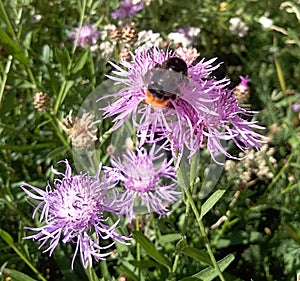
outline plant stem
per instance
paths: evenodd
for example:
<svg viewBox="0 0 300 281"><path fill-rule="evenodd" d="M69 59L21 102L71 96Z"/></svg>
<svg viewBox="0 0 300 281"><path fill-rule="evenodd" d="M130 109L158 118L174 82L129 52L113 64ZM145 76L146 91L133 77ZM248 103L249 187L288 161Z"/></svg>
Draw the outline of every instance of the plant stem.
<svg viewBox="0 0 300 281"><path fill-rule="evenodd" d="M190 191L190 186L191 188L193 184L188 178L186 169L184 169L185 165L181 163L177 171L177 174L178 178L181 178L181 181L184 187L186 197L187 197L186 203L187 209L189 205L192 209L197 221L202 237L203 237L205 246L215 269L217 272L219 277L222 281L226 281L221 271L215 258L207 236L203 222L195 204L193 200L192 195Z"/></svg>
<svg viewBox="0 0 300 281"><path fill-rule="evenodd" d="M141 261L141 247L139 243L140 242L135 242L137 243L136 246L136 250L137 260L138 262ZM140 229L139 223L139 219L140 218L136 217L136 224L135 228L136 226L136 231L139 231ZM140 281L141 279L141 272L139 267L138 269L138 275Z"/></svg>
<svg viewBox="0 0 300 281"><path fill-rule="evenodd" d="M43 281L47 281L42 275L36 268L26 257L15 245L11 245L11 246L13 249L17 254L31 269L38 277L39 279Z"/></svg>
<svg viewBox="0 0 300 281"><path fill-rule="evenodd" d="M192 196L189 189L187 188L185 191L185 193L187 197L187 205L188 203L191 207L193 211L197 221L202 237L203 237L205 246L212 262L214 267L218 274L220 279L223 281L226 281L221 271L215 258L212 250L210 246L209 242L205 229L205 227L195 204L193 200Z"/></svg>
<svg viewBox="0 0 300 281"><path fill-rule="evenodd" d="M6 84L7 79L9 71L10 71L11 66L13 57L10 55L9 54L8 60L6 64L5 71L4 71L0 87L0 105L1 103L1 102L3 95Z"/></svg>
<svg viewBox="0 0 300 281"><path fill-rule="evenodd" d="M71 53L71 57L69 63L67 67L67 72L66 76L68 76L70 73L72 66L74 58L74 56L77 46L78 41L83 23L86 6L86 0L83 0L82 7L81 7L80 3L81 5L80 1L78 1L78 5L80 12L79 28L78 33L74 41ZM66 94L64 94L67 84L67 80L66 77L62 84L59 91L54 108L54 113L57 113L58 110L63 101L63 96L66 96Z"/></svg>

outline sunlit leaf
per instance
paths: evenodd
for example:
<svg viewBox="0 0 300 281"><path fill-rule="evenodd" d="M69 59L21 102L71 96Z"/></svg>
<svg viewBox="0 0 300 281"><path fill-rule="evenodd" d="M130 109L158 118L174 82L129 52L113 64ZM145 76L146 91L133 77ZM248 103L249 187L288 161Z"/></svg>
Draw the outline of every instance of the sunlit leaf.
<svg viewBox="0 0 300 281"><path fill-rule="evenodd" d="M213 207L219 200L223 195L225 192L225 190L217 190L205 201L201 208L201 213L200 217L203 218Z"/></svg>

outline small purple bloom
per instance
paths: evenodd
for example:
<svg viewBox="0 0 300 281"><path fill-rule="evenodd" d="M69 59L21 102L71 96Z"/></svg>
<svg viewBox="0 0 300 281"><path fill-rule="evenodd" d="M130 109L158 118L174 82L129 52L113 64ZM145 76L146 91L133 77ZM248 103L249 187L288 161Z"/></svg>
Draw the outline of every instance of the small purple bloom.
<svg viewBox="0 0 300 281"><path fill-rule="evenodd" d="M251 82L251 78L250 80L249 76L245 76L244 78L244 76L240 76L241 81L239 85L244 87L248 87L248 83Z"/></svg>
<svg viewBox="0 0 300 281"><path fill-rule="evenodd" d="M124 68L111 63L116 68L114 72L115 76L107 76L116 83L125 85L116 93L99 99L113 98L112 102L102 109L104 113L104 118L114 116L114 129L119 128L127 119L131 117L136 128L141 146L146 142L154 143L163 139L167 139L171 150L178 163L182 156L184 147L188 148L190 152L189 158L206 145L214 159L219 152L233 158L225 149L223 143L228 140L232 140L243 150L250 147L259 147L261 142L261 136L252 129L263 129L254 122L242 118L254 113L244 108L240 108L233 93L228 89L229 79L216 80L211 73L218 68L220 64L214 65L215 58L207 61L203 59L195 65L187 61L187 77L174 71L156 68L167 60L176 56L170 51L164 52L156 48L152 49L145 49L139 48L133 58L133 62L119 62ZM171 77L163 83L164 91L172 94L174 81L185 81L176 88L175 98L169 100L160 105L150 102L148 91L147 75L155 70L159 77Z"/></svg>
<svg viewBox="0 0 300 281"><path fill-rule="evenodd" d="M168 160L164 158L165 154L156 149L153 145L149 152L149 154L145 148L136 148L136 153L131 150L127 150L127 154L123 155L123 159L112 159L112 168L106 167L106 176L109 178L117 179L124 188L126 190L120 191L119 198L121 214L125 214L130 221L135 218L136 212L139 208L145 208L149 214L152 210L161 216L165 214L168 210L167 206L171 203L178 201L178 197L182 193L175 190L177 185L175 168L172 164L173 160Z"/></svg>
<svg viewBox="0 0 300 281"><path fill-rule="evenodd" d="M121 0L118 9L111 13L112 18L119 18L120 20L124 20L126 17L131 18L133 18L137 12L143 9L144 8L144 4L142 1L134 5L132 0Z"/></svg>
<svg viewBox="0 0 300 281"><path fill-rule="evenodd" d="M297 113L299 113L300 111L300 104L299 103L295 103L291 105L292 110Z"/></svg>
<svg viewBox="0 0 300 281"><path fill-rule="evenodd" d="M55 179L53 189L48 182L45 191L26 183L22 184L22 188L28 196L36 200L41 201L37 206L33 213L33 218L41 209L40 222L44 221L45 225L41 227L35 228L26 227L29 229L38 233L24 238L41 241L40 248L49 242L49 246L44 252L49 251L50 256L59 242L75 244L75 252L72 261L72 269L73 267L75 258L79 252L84 269L92 265L92 258L102 260L111 253L101 253L106 249L113 245L115 240L122 243L129 238L116 234L117 221L112 225L107 225L108 216L104 218L104 212L116 212L115 201L115 195L112 189L115 185L115 181L111 181L106 178L99 179L101 166L96 175L92 176L88 174L73 175L69 163L65 159L66 169L64 173L60 173L53 169L53 173L62 177ZM111 240L107 246L99 246L100 242L107 239Z"/></svg>
<svg viewBox="0 0 300 281"><path fill-rule="evenodd" d="M70 37L75 43L77 37L78 37L77 46L84 47L96 44L99 34L99 32L95 26L90 24L86 24L82 25L81 29L77 28L74 28L74 30Z"/></svg>

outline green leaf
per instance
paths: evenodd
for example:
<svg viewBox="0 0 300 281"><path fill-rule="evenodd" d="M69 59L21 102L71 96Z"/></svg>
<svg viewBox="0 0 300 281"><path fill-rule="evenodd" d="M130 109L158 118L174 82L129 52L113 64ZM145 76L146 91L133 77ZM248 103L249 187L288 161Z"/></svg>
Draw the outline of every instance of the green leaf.
<svg viewBox="0 0 300 281"><path fill-rule="evenodd" d="M139 231L134 231L133 234L134 237L137 241L148 254L159 263L167 267L168 268L170 268L171 263L167 258L157 251L155 247L151 241Z"/></svg>
<svg viewBox="0 0 300 281"><path fill-rule="evenodd" d="M74 81L72 80L68 80L67 82L66 80L66 85L63 93L61 98L61 102L60 105L64 103L63 102L69 91L74 84Z"/></svg>
<svg viewBox="0 0 300 281"><path fill-rule="evenodd" d="M196 249L192 247L186 247L182 249L181 252L195 259L196 260L211 266L213 265L208 254L205 251Z"/></svg>
<svg viewBox="0 0 300 281"><path fill-rule="evenodd" d="M223 195L225 192L225 190L217 190L207 199L203 205L202 204L200 218L202 219L213 207Z"/></svg>
<svg viewBox="0 0 300 281"><path fill-rule="evenodd" d="M86 62L88 57L89 51L87 51L85 52L80 55L72 68L72 73L74 74L81 70L84 66Z"/></svg>
<svg viewBox="0 0 300 281"><path fill-rule="evenodd" d="M218 275L217 271L213 268L211 267L209 267L192 276L190 277L195 277L200 279L201 280L210 281L217 277ZM234 255L232 254L230 254L226 256L226 257L219 261L218 262L219 267L222 273L226 268L227 268L234 259ZM179 281L187 281L183 279Z"/></svg>
<svg viewBox="0 0 300 281"><path fill-rule="evenodd" d="M159 239L160 244L168 243L171 242L176 241L181 239L182 235L178 233L174 233L172 234L162 235Z"/></svg>
<svg viewBox="0 0 300 281"><path fill-rule="evenodd" d="M62 68L62 73L65 77L68 73L68 69L70 62L71 61L70 56L68 52L65 48L61 49L57 47L55 47L54 50L54 55L57 61L61 66Z"/></svg>
<svg viewBox="0 0 300 281"><path fill-rule="evenodd" d="M25 53L17 41L13 40L3 29L0 29L0 41L2 44L7 50L10 55L11 55L21 63L24 65L28 65L29 61Z"/></svg>
<svg viewBox="0 0 300 281"><path fill-rule="evenodd" d="M12 246L10 247L14 246L14 241L11 235L7 232L1 229L0 230L0 235L3 240L10 246Z"/></svg>
<svg viewBox="0 0 300 281"><path fill-rule="evenodd" d="M9 269L5 269L4 272L4 274L10 276L12 280L17 281L36 281L36 279L34 279L23 273L15 270Z"/></svg>
<svg viewBox="0 0 300 281"><path fill-rule="evenodd" d="M203 280L195 277L187 277L180 280L181 281L198 281L201 280L199 281Z"/></svg>

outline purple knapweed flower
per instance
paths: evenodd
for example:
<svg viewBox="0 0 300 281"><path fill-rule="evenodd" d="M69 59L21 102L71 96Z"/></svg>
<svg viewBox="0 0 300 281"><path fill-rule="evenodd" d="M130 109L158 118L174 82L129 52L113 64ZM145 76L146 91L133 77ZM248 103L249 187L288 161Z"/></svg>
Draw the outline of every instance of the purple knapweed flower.
<svg viewBox="0 0 300 281"><path fill-rule="evenodd" d="M142 146L145 142L154 143L163 139L169 140L169 146L178 164L185 146L190 150L189 158L206 145L213 157L221 152L229 157L232 157L225 149L223 143L228 140L232 140L243 150L250 147L260 147L261 136L252 129L263 129L254 122L246 120L242 117L254 113L244 108L240 108L232 91L228 89L229 79L216 80L211 73L218 68L220 64L212 65L216 59L206 61L203 59L196 64L187 61L187 74L183 75L171 69L163 69L159 67L171 58L177 57L172 51L164 52L155 48L153 49L138 49L133 57L133 62L127 62L123 61L120 63L124 68L111 63L116 68L114 72L115 76L107 76L116 83L125 85L116 93L99 99L113 98L106 107L102 108L104 112L104 118L114 116L114 129L118 128L131 116ZM155 89L158 96L165 92L173 98L160 100L149 95L149 74L153 73L157 79L151 87L157 82L160 86Z"/></svg>
<svg viewBox="0 0 300 281"><path fill-rule="evenodd" d="M116 233L117 221L112 225L108 225L107 221L109 217L104 217L104 212L116 212L115 203L115 195L112 189L115 185L115 181L108 180L107 178L99 178L101 166L95 176L87 174L73 175L69 163L65 159L66 168L65 172L61 173L53 169L53 173L62 177L54 179L54 188L48 183L45 190L38 188L26 183L22 184L22 188L29 197L34 199L40 201L33 213L33 218L41 209L40 222L44 221L44 226L36 228L27 227L26 229L37 232L36 234L23 238L41 241L40 248L49 242L49 246L44 252L52 253L59 242L75 244L75 250L72 262L72 269L73 267L75 258L79 252L84 269L92 265L92 258L102 260L111 253L102 252L113 245L115 241L122 243L128 239ZM101 241L108 240L108 245L104 246L100 246Z"/></svg>
<svg viewBox="0 0 300 281"><path fill-rule="evenodd" d="M81 29L77 27L78 28L74 28L74 30L70 37L75 43L77 37L78 37L77 46L83 47L90 46L96 44L99 34L99 32L95 26L91 24L86 24L82 25Z"/></svg>
<svg viewBox="0 0 300 281"><path fill-rule="evenodd" d="M117 18L121 20L123 20L127 17L129 18L133 18L137 12L143 9L144 8L144 4L142 1L138 3L134 4L135 3L131 0L121 0L118 9L111 13L112 18Z"/></svg>
<svg viewBox="0 0 300 281"><path fill-rule="evenodd" d="M120 213L126 215L130 221L135 218L139 208L145 208L149 214L152 211L156 213L160 216L164 215L168 210L167 206L171 203L178 201L178 198L181 192L176 191L177 183L176 178L176 174L172 159L168 161L165 157L164 153L152 146L149 152L144 148L136 148L136 153L128 149L126 154L124 154L122 159L111 159L112 168L108 167L105 168L106 177L118 180L120 185L125 189L119 193Z"/></svg>
<svg viewBox="0 0 300 281"><path fill-rule="evenodd" d="M299 113L300 113L300 102L297 102L293 104L292 103L291 107L294 112Z"/></svg>

